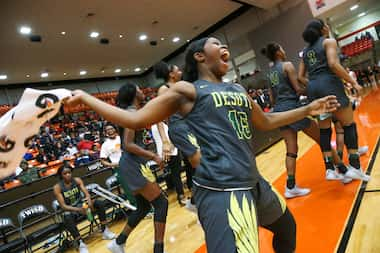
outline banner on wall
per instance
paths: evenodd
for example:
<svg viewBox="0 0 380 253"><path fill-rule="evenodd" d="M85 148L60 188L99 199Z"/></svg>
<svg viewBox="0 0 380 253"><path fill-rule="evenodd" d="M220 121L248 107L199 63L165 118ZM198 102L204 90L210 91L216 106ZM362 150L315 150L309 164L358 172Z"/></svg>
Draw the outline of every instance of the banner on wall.
<svg viewBox="0 0 380 253"><path fill-rule="evenodd" d="M348 0L308 0L309 6L311 10L314 17L318 17L327 12L328 11L329 11L341 4L347 1Z"/></svg>
<svg viewBox="0 0 380 253"><path fill-rule="evenodd" d="M13 108L0 118L0 179L4 178L14 173L16 169L19 165L32 140L39 132L40 126L57 114L60 108L63 99L71 96L71 91L65 89L45 90L47 91L26 88L17 106Z"/></svg>

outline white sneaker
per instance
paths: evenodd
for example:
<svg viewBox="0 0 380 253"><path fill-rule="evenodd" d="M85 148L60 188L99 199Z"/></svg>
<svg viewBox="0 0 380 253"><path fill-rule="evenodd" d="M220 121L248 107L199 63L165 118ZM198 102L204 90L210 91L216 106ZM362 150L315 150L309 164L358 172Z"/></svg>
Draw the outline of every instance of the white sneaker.
<svg viewBox="0 0 380 253"><path fill-rule="evenodd" d="M113 253L125 253L124 249L125 245L126 244L119 245L116 243L116 239L112 240L107 246L108 250L109 250Z"/></svg>
<svg viewBox="0 0 380 253"><path fill-rule="evenodd" d="M336 170L327 169L326 172L326 180L343 180L344 176L343 178L343 175L340 174L335 171Z"/></svg>
<svg viewBox="0 0 380 253"><path fill-rule="evenodd" d="M368 146L361 146L360 148L359 146L357 153L358 151L359 156L361 156L367 153L368 151Z"/></svg>
<svg viewBox="0 0 380 253"><path fill-rule="evenodd" d="M351 177L347 176L344 174L342 179L341 180L342 183L345 184L351 183L353 180Z"/></svg>
<svg viewBox="0 0 380 253"><path fill-rule="evenodd" d="M82 253L88 253L89 252L87 246L84 242L81 241L79 244L79 252Z"/></svg>
<svg viewBox="0 0 380 253"><path fill-rule="evenodd" d="M285 194L284 194L286 198L293 198L297 197L304 196L310 193L312 191L308 188L300 188L296 186L294 188L290 189L289 190L286 186Z"/></svg>
<svg viewBox="0 0 380 253"><path fill-rule="evenodd" d="M365 174L361 169L357 169L353 167L350 165L348 165L348 170L345 174L345 176L349 177L353 179L361 180L367 182L370 180L370 176Z"/></svg>
<svg viewBox="0 0 380 253"><path fill-rule="evenodd" d="M103 232L103 236L101 237L105 240L111 240L115 238L116 236L113 232L108 229L108 228L107 226Z"/></svg>
<svg viewBox="0 0 380 253"><path fill-rule="evenodd" d="M197 214L197 210L196 206L191 203L191 199L187 199L185 204L185 208L189 210L189 211Z"/></svg>

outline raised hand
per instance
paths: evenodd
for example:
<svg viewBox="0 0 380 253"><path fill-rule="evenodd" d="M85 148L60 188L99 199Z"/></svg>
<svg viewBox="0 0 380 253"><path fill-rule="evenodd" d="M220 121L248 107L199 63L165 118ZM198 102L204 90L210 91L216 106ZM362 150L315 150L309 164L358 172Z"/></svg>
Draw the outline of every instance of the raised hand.
<svg viewBox="0 0 380 253"><path fill-rule="evenodd" d="M72 92L72 97L70 97L64 100L64 104L71 106L75 106L81 103L83 96L87 95L88 94L81 90L75 90L73 91Z"/></svg>
<svg viewBox="0 0 380 253"><path fill-rule="evenodd" d="M336 96L330 95L332 96L327 96L313 101L313 102L308 105L309 110L309 114L313 116L322 114L324 113L336 111L340 106L336 98Z"/></svg>

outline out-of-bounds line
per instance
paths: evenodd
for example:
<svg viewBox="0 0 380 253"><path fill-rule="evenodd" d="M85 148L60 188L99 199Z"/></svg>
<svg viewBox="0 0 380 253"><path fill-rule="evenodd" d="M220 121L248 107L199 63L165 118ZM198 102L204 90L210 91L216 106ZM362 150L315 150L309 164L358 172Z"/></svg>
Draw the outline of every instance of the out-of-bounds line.
<svg viewBox="0 0 380 253"><path fill-rule="evenodd" d="M350 237L352 232L355 221L357 217L358 211L359 211L363 196L366 191L367 182L362 181L359 192L354 204L353 208L348 221L344 232L338 247L337 252L338 253L345 253L348 243ZM380 138L378 138L375 148L374 152L373 153L366 173L369 175L371 174L375 160L376 160L377 154L379 150L380 144Z"/></svg>

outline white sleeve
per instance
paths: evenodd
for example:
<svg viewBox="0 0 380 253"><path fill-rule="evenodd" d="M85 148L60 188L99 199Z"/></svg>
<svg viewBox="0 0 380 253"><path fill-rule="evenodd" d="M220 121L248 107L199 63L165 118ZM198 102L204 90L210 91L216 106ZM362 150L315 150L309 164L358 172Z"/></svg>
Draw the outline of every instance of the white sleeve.
<svg viewBox="0 0 380 253"><path fill-rule="evenodd" d="M104 158L104 159L108 158L109 154L107 148L107 142L104 142L101 147L100 156L100 158Z"/></svg>
<svg viewBox="0 0 380 253"><path fill-rule="evenodd" d="M160 157L162 157L162 141L161 137L159 133L157 124L154 124L151 128L152 135L155 143L157 152Z"/></svg>

